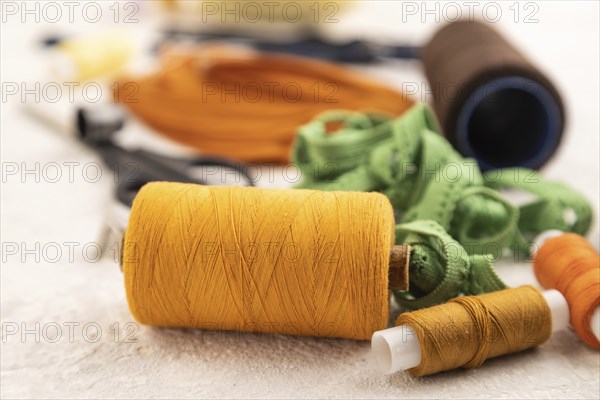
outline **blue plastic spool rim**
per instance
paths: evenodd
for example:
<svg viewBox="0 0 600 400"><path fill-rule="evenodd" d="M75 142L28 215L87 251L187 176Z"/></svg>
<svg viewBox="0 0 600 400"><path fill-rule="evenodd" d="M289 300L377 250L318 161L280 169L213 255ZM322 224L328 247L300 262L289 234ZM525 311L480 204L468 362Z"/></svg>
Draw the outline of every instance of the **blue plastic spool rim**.
<svg viewBox="0 0 600 400"><path fill-rule="evenodd" d="M534 80L519 76L509 76L490 81L478 87L464 102L457 119L456 132L457 147L465 156L475 158L478 162L482 170L490 170L500 167L490 163L474 149L469 140L469 123L474 112L480 103L490 96L502 90L511 89L521 90L533 96L540 104L545 112L545 120L546 132L537 152L518 164L513 166L537 169L547 161L554 152L561 137L563 121L559 105L554 97L544 87Z"/></svg>

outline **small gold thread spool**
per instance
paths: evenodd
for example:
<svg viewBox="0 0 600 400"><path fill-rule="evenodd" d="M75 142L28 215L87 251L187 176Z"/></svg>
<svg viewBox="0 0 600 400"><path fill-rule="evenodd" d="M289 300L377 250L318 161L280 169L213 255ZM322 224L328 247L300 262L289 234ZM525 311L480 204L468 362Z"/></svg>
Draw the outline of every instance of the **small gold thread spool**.
<svg viewBox="0 0 600 400"><path fill-rule="evenodd" d="M540 344L547 340L551 332L567 329L569 314L567 302L560 292L552 290L541 293L529 285L515 289L508 289L485 295L458 297L445 304L400 315L395 327L375 332L372 338L372 350L380 370L387 374L407 370L415 376L422 376L461 367L474 368L482 364L486 359L523 350Z"/></svg>
<svg viewBox="0 0 600 400"><path fill-rule="evenodd" d="M477 296L466 296L453 299L445 304L417 311L401 314L396 322L396 326L405 325L410 326L418 337L421 349L421 362L419 366L409 370L414 376L422 376L462 367L473 368L480 366L487 359L520 351L537 346L548 340L553 329L552 322L552 312L544 296L536 289L530 286L525 286ZM562 297L562 308L566 310L566 303Z"/></svg>

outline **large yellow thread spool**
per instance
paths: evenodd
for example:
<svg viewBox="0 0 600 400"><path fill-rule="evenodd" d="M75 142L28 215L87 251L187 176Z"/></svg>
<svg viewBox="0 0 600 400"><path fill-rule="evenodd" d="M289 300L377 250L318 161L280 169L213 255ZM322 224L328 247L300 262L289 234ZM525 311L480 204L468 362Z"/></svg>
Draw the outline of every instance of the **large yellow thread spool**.
<svg viewBox="0 0 600 400"><path fill-rule="evenodd" d="M374 332L385 327L388 320L388 265L394 237L394 220L392 207L384 195L372 193L331 192L203 186L163 182L145 185L135 199L124 241L123 266L128 302L132 313L139 323L156 326L181 327L363 339L369 339Z"/></svg>

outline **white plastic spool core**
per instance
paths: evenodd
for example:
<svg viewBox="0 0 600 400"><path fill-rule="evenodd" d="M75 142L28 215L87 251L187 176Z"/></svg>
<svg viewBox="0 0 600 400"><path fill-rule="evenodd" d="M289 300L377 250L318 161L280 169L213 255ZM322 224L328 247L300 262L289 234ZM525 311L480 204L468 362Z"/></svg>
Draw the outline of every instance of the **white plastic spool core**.
<svg viewBox="0 0 600 400"><path fill-rule="evenodd" d="M590 327L596 338L596 339L600 341L600 307L597 307L593 314L592 315L590 322Z"/></svg>
<svg viewBox="0 0 600 400"><path fill-rule="evenodd" d="M375 357L378 368L382 373L389 374L417 367L421 364L421 347L415 331L409 325L402 325L379 331L374 333L372 337L372 352ZM543 293L551 312L552 324L552 332L564 330L568 327L569 321L569 310L567 302L560 292L556 290L550 290Z"/></svg>
<svg viewBox="0 0 600 400"><path fill-rule="evenodd" d="M372 339L372 351L375 356L378 367L382 373L391 374L398 371L411 369L420 365L421 361L421 349L419 341L415 331L408 324L380 331L374 333Z"/></svg>

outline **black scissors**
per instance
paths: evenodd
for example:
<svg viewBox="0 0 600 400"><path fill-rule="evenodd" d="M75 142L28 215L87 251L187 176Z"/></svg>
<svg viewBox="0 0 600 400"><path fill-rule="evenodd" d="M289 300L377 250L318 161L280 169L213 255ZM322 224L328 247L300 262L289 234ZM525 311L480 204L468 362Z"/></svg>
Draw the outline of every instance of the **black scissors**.
<svg viewBox="0 0 600 400"><path fill-rule="evenodd" d="M201 156L185 159L165 156L140 149L134 150L128 150L116 144L113 138L114 134L123 128L125 121L125 113L119 106L112 104L90 108L80 108L77 112L77 118L76 131L81 141L100 154L107 166L114 172L116 184L116 199L125 206L130 207L138 191L147 183L154 181L166 181L202 184L210 184L206 176L199 176L193 172L205 167L220 168L234 171L237 175L236 183L242 183L248 186L253 186L253 180L248 174L248 166L242 163L218 157Z"/></svg>
<svg viewBox="0 0 600 400"><path fill-rule="evenodd" d="M100 155L106 164L114 173L116 185L116 201L107 209L107 213L98 241L103 254L107 254L112 237L117 237L119 250L116 256L120 257L121 243L129 218L130 208L137 193L146 183L157 181L166 181L202 184L212 184L205 174L198 175L199 170L210 167L228 170L227 177L232 176L231 171L235 172L235 183L254 187L254 181L249 175L249 165L219 157L200 156L193 158L180 158L170 157L140 149L130 150L119 145L114 135L124 127L126 118L124 109L116 104L94 105L73 110L69 104L67 116L55 104L34 102L26 104L27 111L63 132L71 135L75 134L78 139ZM223 185L228 182L218 182Z"/></svg>
<svg viewBox="0 0 600 400"><path fill-rule="evenodd" d="M283 53L335 62L356 63L375 63L385 58L390 58L411 60L420 58L421 47L408 45L388 45L359 40L353 40L339 43L327 40L316 35L310 35L295 41L289 41L285 42L268 40L233 34L223 33L192 32L175 28L163 31L163 38L155 48L159 48L162 42L176 41L194 41L198 42L211 41L222 41L249 46L258 50L269 52Z"/></svg>

